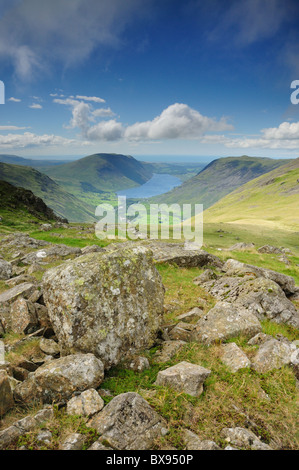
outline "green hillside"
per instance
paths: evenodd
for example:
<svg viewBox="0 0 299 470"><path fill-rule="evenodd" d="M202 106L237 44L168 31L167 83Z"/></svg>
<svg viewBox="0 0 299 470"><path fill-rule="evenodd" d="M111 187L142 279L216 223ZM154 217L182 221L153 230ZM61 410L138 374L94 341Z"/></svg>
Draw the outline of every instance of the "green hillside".
<svg viewBox="0 0 299 470"><path fill-rule="evenodd" d="M41 198L58 216L66 218L70 221L79 222L94 222L94 212L93 208L80 201L75 197L67 192L46 175L32 168L18 165L12 165L4 163L0 163L0 180L6 181L15 186L31 190L36 196Z"/></svg>
<svg viewBox="0 0 299 470"><path fill-rule="evenodd" d="M20 187L16 187L5 181L0 181L0 214L1 230L4 227L12 227L15 229L20 230L32 226L32 223L37 224L41 222L59 221L61 222L65 220L56 216L53 210L48 207L41 198L36 197L31 191Z"/></svg>
<svg viewBox="0 0 299 470"><path fill-rule="evenodd" d="M200 172L195 176L185 182L180 186L165 194L152 198L151 202L172 204L173 203L184 204L182 203L203 204L205 209L209 207L222 198L240 186L255 178L272 170L286 163L286 160L275 160L268 158L241 156L243 157L232 157L220 158L211 162Z"/></svg>
<svg viewBox="0 0 299 470"><path fill-rule="evenodd" d="M152 174L152 168L144 165L139 161L132 157L118 154L95 154L66 164L51 167L43 169L44 172L60 184L63 188L79 197L80 193L89 192L98 194L125 189L143 184L151 178Z"/></svg>
<svg viewBox="0 0 299 470"><path fill-rule="evenodd" d="M285 229L299 231L299 158L298 158L266 174L247 183L219 201L214 205L204 212L204 219L205 223L212 223L226 222L245 225L265 226Z"/></svg>

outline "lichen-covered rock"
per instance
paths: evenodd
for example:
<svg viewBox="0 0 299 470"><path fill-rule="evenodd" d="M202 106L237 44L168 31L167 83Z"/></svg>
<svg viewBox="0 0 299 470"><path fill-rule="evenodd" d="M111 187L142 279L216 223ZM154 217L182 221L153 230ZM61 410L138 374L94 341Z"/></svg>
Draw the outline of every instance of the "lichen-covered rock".
<svg viewBox="0 0 299 470"><path fill-rule="evenodd" d="M86 441L86 435L78 434L80 433L71 433L62 441L59 447L59 450L68 451L82 450L84 445Z"/></svg>
<svg viewBox="0 0 299 470"><path fill-rule="evenodd" d="M25 403L33 401L41 401L44 403L51 403L54 401L64 401L70 398L74 392L82 391L99 386L103 380L104 376L104 368L102 362L92 354L76 354L51 361L42 366L29 376L28 379L21 383L15 388L14 393L15 400Z"/></svg>
<svg viewBox="0 0 299 470"><path fill-rule="evenodd" d="M4 370L0 370L0 418L10 409L14 406L13 392L12 391L11 386L7 372Z"/></svg>
<svg viewBox="0 0 299 470"><path fill-rule="evenodd" d="M225 440L231 444L243 449L258 450L272 450L270 446L260 441L260 440L253 432L249 430L244 428L237 427L235 428L225 428L221 431L221 435Z"/></svg>
<svg viewBox="0 0 299 470"><path fill-rule="evenodd" d="M10 328L13 332L18 334L22 333L29 334L35 331L38 327L38 321L34 305L29 301L22 298L18 298L11 306L10 313Z"/></svg>
<svg viewBox="0 0 299 470"><path fill-rule="evenodd" d="M16 286L0 294L0 317L1 323L5 331L9 331L10 327L10 307L18 298L22 297L28 299L33 292L34 292L36 288L34 284L26 282Z"/></svg>
<svg viewBox="0 0 299 470"><path fill-rule="evenodd" d="M250 338L261 332L262 328L258 319L244 308L228 302L219 302L211 310L196 323L195 328L192 333L192 337L193 341L202 342L208 344L215 342L228 340L228 339L242 335Z"/></svg>
<svg viewBox="0 0 299 470"><path fill-rule="evenodd" d="M222 345L222 353L221 358L222 362L226 364L233 373L237 372L240 369L247 368L251 366L251 362L242 350L234 343L230 343Z"/></svg>
<svg viewBox="0 0 299 470"><path fill-rule="evenodd" d="M261 373L265 373L270 371L274 369L278 369L282 367L287 364L291 364L291 357L293 352L296 351L296 347L292 343L288 344L287 342L283 341L279 341L276 339L272 338L261 345L257 353L252 362L252 366L257 372Z"/></svg>
<svg viewBox="0 0 299 470"><path fill-rule="evenodd" d="M268 269L246 264L233 259L229 259L224 265L222 269L226 272L228 276L238 275L253 274L257 277L263 277L271 280L275 282L280 286L287 296L295 293L297 288L296 287L294 279L290 276Z"/></svg>
<svg viewBox="0 0 299 470"><path fill-rule="evenodd" d="M78 396L73 397L67 404L67 414L72 415L80 415L89 417L97 413L103 409L104 405L104 401L95 389L90 389L83 392Z"/></svg>
<svg viewBox="0 0 299 470"><path fill-rule="evenodd" d="M4 260L0 259L0 280L9 280L12 275L12 265L8 262Z"/></svg>
<svg viewBox="0 0 299 470"><path fill-rule="evenodd" d="M129 392L117 396L110 401L109 404L88 423L90 427L95 428L101 436L98 442L111 447L116 450L148 450L152 448L155 439L165 434L166 423L163 419L138 393Z"/></svg>
<svg viewBox="0 0 299 470"><path fill-rule="evenodd" d="M161 386L167 386L179 392L182 392L196 397L200 395L203 391L203 385L205 381L211 373L211 371L199 365L183 361L183 362L159 372L155 384Z"/></svg>
<svg viewBox="0 0 299 470"><path fill-rule="evenodd" d="M221 450L221 448L213 441L205 440L201 440L196 434L191 431L186 429L183 434L183 438L186 446L186 450Z"/></svg>
<svg viewBox="0 0 299 470"><path fill-rule="evenodd" d="M164 289L160 276L153 263L151 251L142 246L130 247L124 247L120 246L116 249L102 253L93 253L81 256L75 260L67 262L57 268L47 271L43 279L43 286L44 298L52 325L58 339L63 354L68 354L76 352L92 353L102 360L106 369L116 364L127 356L131 356L137 352L151 347L154 343L162 321L163 311Z"/></svg>
<svg viewBox="0 0 299 470"><path fill-rule="evenodd" d="M203 287L207 289L209 293L218 299L236 303L244 307L260 319L267 318L276 322L290 324L291 326L299 328L299 312L290 300L286 296L281 287L273 280L262 277L257 277L247 272L244 277L239 277L223 276L212 282L205 283Z"/></svg>
<svg viewBox="0 0 299 470"><path fill-rule="evenodd" d="M45 338L41 338L39 345L42 352L46 354L47 355L58 356L60 353L60 348L59 346L54 340Z"/></svg>

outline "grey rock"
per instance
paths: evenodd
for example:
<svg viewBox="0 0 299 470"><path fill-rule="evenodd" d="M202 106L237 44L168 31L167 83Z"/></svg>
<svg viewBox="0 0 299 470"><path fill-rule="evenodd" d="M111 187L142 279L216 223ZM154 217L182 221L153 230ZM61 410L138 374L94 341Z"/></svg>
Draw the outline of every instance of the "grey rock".
<svg viewBox="0 0 299 470"><path fill-rule="evenodd" d="M8 374L5 370L0 370L0 418L4 416L14 405L13 393L12 390Z"/></svg>
<svg viewBox="0 0 299 470"><path fill-rule="evenodd" d="M101 436L99 441L116 450L147 450L151 449L155 440L162 435L166 424L162 417L158 415L144 399L136 393L130 392L119 395L111 400L108 405L87 424L97 430Z"/></svg>
<svg viewBox="0 0 299 470"><path fill-rule="evenodd" d="M23 382L16 387L14 391L15 400L24 403L29 403L36 400L40 400L44 403L49 403L67 400L76 392L98 387L104 379L104 370L102 362L92 354L76 354L51 361L40 367Z"/></svg>
<svg viewBox="0 0 299 470"><path fill-rule="evenodd" d="M252 362L252 366L257 372L261 373L265 373L270 371L274 369L278 369L287 364L291 364L291 359L292 353L296 350L294 345L290 345L285 342L277 340L273 338L263 343L260 347L257 353Z"/></svg>
<svg viewBox="0 0 299 470"><path fill-rule="evenodd" d="M59 447L60 450L67 451L82 450L84 445L86 441L86 436L82 435L78 433L73 433L69 435L62 441L62 442Z"/></svg>
<svg viewBox="0 0 299 470"><path fill-rule="evenodd" d="M197 307L192 308L189 312L182 314L177 317L177 320L185 322L191 322L195 320L198 320L203 314L203 310Z"/></svg>
<svg viewBox="0 0 299 470"><path fill-rule="evenodd" d="M79 415L86 416L90 417L95 414L102 410L104 406L104 401L95 389L90 389L83 392L78 396L73 397L67 404L67 414L72 415Z"/></svg>
<svg viewBox="0 0 299 470"><path fill-rule="evenodd" d="M221 358L222 362L226 364L230 369L234 373L241 369L245 368L249 368L251 366L251 362L242 350L234 343L231 343L222 345L222 354Z"/></svg>
<svg viewBox="0 0 299 470"><path fill-rule="evenodd" d="M294 372L296 379L299 380L299 350L298 348L292 352L290 359L290 364Z"/></svg>
<svg viewBox="0 0 299 470"><path fill-rule="evenodd" d="M11 263L8 262L0 259L0 280L9 280L12 275L12 267Z"/></svg>
<svg viewBox="0 0 299 470"><path fill-rule="evenodd" d="M218 302L210 311L197 322L193 331L192 338L194 341L209 344L220 341L224 341L236 336L243 335L250 338L261 332L262 329L260 323L256 317L243 307L232 304L228 302Z"/></svg>
<svg viewBox="0 0 299 470"><path fill-rule="evenodd" d="M222 269L229 275L243 275L247 273L253 274L258 277L263 277L271 280L277 283L282 289L286 295L290 295L296 292L295 280L291 277L269 269L257 267L252 265L245 264L235 260L229 259L224 265Z"/></svg>
<svg viewBox="0 0 299 470"><path fill-rule="evenodd" d="M65 263L57 268L47 271L43 279L44 299L49 312L49 316L60 345L63 355L72 352L91 352L103 361L105 368L118 364L120 360L133 355L152 346L156 340L157 334L162 322L163 314L164 289L160 276L153 263L151 251L142 246L138 246L130 248L120 246L116 249L102 253L91 253Z"/></svg>
<svg viewBox="0 0 299 470"><path fill-rule="evenodd" d="M5 331L9 331L10 327L10 307L18 298L22 297L26 299L33 293L36 288L34 284L30 283L23 283L16 286L0 294L0 317L1 323L5 330Z"/></svg>
<svg viewBox="0 0 299 470"><path fill-rule="evenodd" d="M194 325L184 322L181 321L172 328L170 330L168 334L170 340L178 340L186 342L190 342L192 339L192 333L195 327Z"/></svg>
<svg viewBox="0 0 299 470"><path fill-rule="evenodd" d="M210 269L206 269L202 274L193 279L194 284L199 285L217 278L217 276L214 272L214 271Z"/></svg>
<svg viewBox="0 0 299 470"><path fill-rule="evenodd" d="M29 334L33 332L38 329L38 321L34 305L30 301L23 298L19 298L11 305L10 312L10 327L11 331L18 334L22 333Z"/></svg>
<svg viewBox="0 0 299 470"><path fill-rule="evenodd" d="M203 391L203 386L205 381L211 373L211 371L199 365L183 361L183 362L159 372L155 383L156 385L170 387L176 391L185 393L195 397L200 395Z"/></svg>
<svg viewBox="0 0 299 470"><path fill-rule="evenodd" d="M186 444L186 450L221 450L221 449L214 441L204 440L200 440L200 439L196 434L189 430L184 430L183 436L185 444Z"/></svg>
<svg viewBox="0 0 299 470"><path fill-rule="evenodd" d="M37 441L46 444L50 444L52 439L52 434L50 431L46 430L42 430L37 434L36 439Z"/></svg>
<svg viewBox="0 0 299 470"><path fill-rule="evenodd" d="M126 366L127 369L130 369L135 371L136 372L141 372L145 370L150 368L150 364L147 358L142 356L137 356L127 361Z"/></svg>
<svg viewBox="0 0 299 470"><path fill-rule="evenodd" d="M224 428L220 433L223 438L228 442L234 446L234 445L240 448L248 449L253 450L272 450L270 446L261 442L259 438L250 430L243 428L238 427L234 428Z"/></svg>
<svg viewBox="0 0 299 470"><path fill-rule="evenodd" d="M45 338L41 338L39 345L42 352L46 354L47 355L58 356L60 353L60 348L59 346L54 340Z"/></svg>

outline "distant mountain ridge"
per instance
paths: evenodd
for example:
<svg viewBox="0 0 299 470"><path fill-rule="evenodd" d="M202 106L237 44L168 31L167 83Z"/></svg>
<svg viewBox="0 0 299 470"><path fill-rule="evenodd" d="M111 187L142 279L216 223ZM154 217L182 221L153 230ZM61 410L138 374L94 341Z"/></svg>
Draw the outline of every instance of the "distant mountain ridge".
<svg viewBox="0 0 299 470"><path fill-rule="evenodd" d="M170 204L175 203L181 204L185 203L196 204L203 204L206 209L225 196L233 191L240 186L255 178L272 170L288 162L288 160L276 160L268 158L241 156L243 157L225 157L214 160L196 175L185 182L180 186L165 194L150 199L149 202L164 203Z"/></svg>
<svg viewBox="0 0 299 470"><path fill-rule="evenodd" d="M153 173L152 168L145 165L131 156L119 154L112 154L98 153L62 165L43 168L43 172L59 183L66 190L77 196L81 192L89 191L90 192L104 192L115 191L129 188L143 184L150 179Z"/></svg>

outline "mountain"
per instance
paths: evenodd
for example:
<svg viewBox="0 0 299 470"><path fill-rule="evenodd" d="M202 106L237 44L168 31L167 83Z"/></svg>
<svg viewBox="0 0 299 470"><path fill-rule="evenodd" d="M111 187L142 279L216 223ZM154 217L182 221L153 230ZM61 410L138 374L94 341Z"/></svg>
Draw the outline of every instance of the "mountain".
<svg viewBox="0 0 299 470"><path fill-rule="evenodd" d="M20 157L15 155L5 154L0 154L0 162L5 163L19 165L25 166L29 166L34 168L38 168L47 166L58 165L59 165L66 162L65 161L53 160L39 160L27 158Z"/></svg>
<svg viewBox="0 0 299 470"><path fill-rule="evenodd" d="M0 181L0 207L1 223L4 224L8 223L10 226L16 219L19 223L24 220L28 221L32 220L32 216L37 219L43 221L58 221L62 222L66 220L57 216L52 209L47 206L41 198L37 197L29 190L20 187L16 187L5 181Z"/></svg>
<svg viewBox="0 0 299 470"><path fill-rule="evenodd" d="M62 217L74 222L95 222L94 209L86 204L80 201L74 196L68 193L55 182L46 175L30 167L0 163L0 179L9 183L17 187L21 187L32 191L36 196L41 198L58 216Z"/></svg>
<svg viewBox="0 0 299 470"><path fill-rule="evenodd" d="M201 171L195 176L186 181L180 186L165 194L150 199L150 202L161 203L176 203L181 204L186 203L199 204L203 204L205 209L209 207L226 195L245 183L286 163L289 160L277 160L266 158L242 156L243 157L229 157L216 159L210 163Z"/></svg>
<svg viewBox="0 0 299 470"><path fill-rule="evenodd" d="M78 197L83 193L98 193L98 194L130 188L143 184L150 179L153 173L152 168L145 165L131 156L127 156L119 154L107 154L101 153L88 156L78 160L65 164L42 169L45 173L61 185L65 189Z"/></svg>
<svg viewBox="0 0 299 470"><path fill-rule="evenodd" d="M278 168L243 185L219 201L203 213L205 223L214 222L224 222L281 228L291 230L299 231L299 157Z"/></svg>

